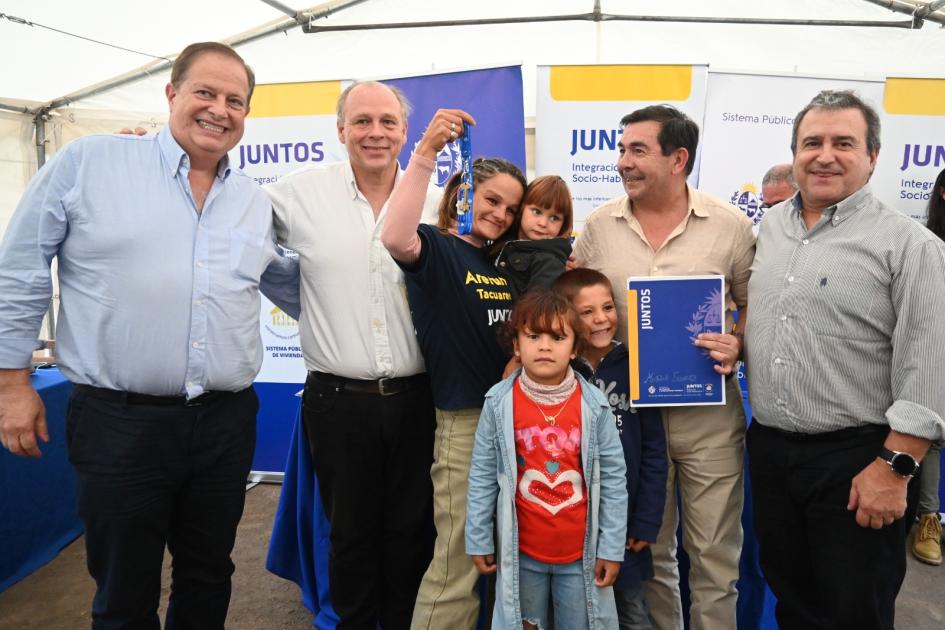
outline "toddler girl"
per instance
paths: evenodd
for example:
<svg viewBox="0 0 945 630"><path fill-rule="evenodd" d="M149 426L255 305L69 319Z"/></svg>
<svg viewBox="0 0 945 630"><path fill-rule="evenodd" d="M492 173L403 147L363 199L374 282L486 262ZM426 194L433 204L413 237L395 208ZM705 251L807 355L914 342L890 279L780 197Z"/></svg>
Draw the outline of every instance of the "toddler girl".
<svg viewBox="0 0 945 630"><path fill-rule="evenodd" d="M571 253L571 233L573 225L573 205L570 191L564 181L558 176L543 176L535 179L528 185L518 214L508 233L516 240L498 243L494 250L499 252L495 266L510 282L513 298L517 298L531 288L548 288L555 279L565 271L565 265Z"/></svg>

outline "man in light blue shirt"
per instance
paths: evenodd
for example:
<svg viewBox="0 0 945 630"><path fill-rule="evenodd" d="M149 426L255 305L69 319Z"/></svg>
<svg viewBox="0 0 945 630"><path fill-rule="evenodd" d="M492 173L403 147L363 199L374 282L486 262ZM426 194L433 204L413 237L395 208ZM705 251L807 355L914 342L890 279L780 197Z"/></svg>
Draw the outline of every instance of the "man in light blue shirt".
<svg viewBox="0 0 945 630"><path fill-rule="evenodd" d="M77 471L78 510L85 524L89 571L98 584L92 611L92 628L159 627L157 615L165 543L175 558L166 627L223 628L230 596L231 552L244 500L244 489L254 450L257 398L251 385L263 359L258 325L260 276L278 257L272 238L270 201L251 179L230 164L226 153L240 141L254 83L253 73L236 52L220 43L192 44L177 57L166 92L170 110L169 125L155 136L95 136L79 139L59 152L33 179L13 217L0 250L0 440L15 455L40 456L39 440L48 440L44 408L29 379L30 358L51 291L49 264L57 256L61 299L56 356L63 373L76 385L67 420L69 456Z"/></svg>

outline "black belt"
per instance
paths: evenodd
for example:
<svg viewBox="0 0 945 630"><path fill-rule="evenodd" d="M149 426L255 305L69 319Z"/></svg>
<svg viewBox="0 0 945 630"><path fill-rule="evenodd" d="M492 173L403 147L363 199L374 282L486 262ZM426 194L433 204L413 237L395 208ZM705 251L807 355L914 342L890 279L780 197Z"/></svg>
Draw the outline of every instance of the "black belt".
<svg viewBox="0 0 945 630"><path fill-rule="evenodd" d="M397 394L429 383L427 373L422 373L406 377L387 377L375 380L354 379L322 372L308 371L308 379L316 382L334 387L339 391L370 394L385 396Z"/></svg>
<svg viewBox="0 0 945 630"><path fill-rule="evenodd" d="M783 438L797 442L823 442L840 441L859 436L887 434L891 428L887 425L868 424L819 433L805 433L785 430L759 422L757 417L754 417L752 423Z"/></svg>
<svg viewBox="0 0 945 630"><path fill-rule="evenodd" d="M166 406L180 406L191 407L208 405L219 401L224 397L233 393L224 391L209 391L189 400L184 396L157 396L96 387L82 384L76 384L75 389L90 397L108 401L137 405Z"/></svg>

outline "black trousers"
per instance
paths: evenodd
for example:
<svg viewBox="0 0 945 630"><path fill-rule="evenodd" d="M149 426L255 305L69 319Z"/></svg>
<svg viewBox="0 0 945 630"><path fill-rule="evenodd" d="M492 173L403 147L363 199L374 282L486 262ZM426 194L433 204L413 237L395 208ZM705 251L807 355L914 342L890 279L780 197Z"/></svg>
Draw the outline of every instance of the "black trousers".
<svg viewBox="0 0 945 630"><path fill-rule="evenodd" d="M431 560L434 537L430 470L433 459L435 413L428 381L397 394L387 396L353 392L308 377L303 398L303 418L322 499L330 524L329 580L333 606L340 619L338 630L360 629L374 630L378 622L386 630L408 629L421 579Z"/></svg>
<svg viewBox="0 0 945 630"><path fill-rule="evenodd" d="M896 598L904 578L906 567L906 537L917 507L918 480L913 478L908 487L906 516L878 530L858 526L854 512L847 509L852 478L874 460L889 431L885 426L841 430L817 435L792 435L764 426L756 420L750 425L747 436L750 465L754 523L760 547L760 563L766 579L777 598L776 616L781 630L848 629L852 630L893 629Z"/></svg>
<svg viewBox="0 0 945 630"><path fill-rule="evenodd" d="M92 607L92 628L96 630L135 629L160 630L158 611L165 544L173 557L171 593L165 621L166 630L223 629L231 593L231 578L234 568L230 556L244 505L245 486L255 447L255 427L258 402L254 389L223 395L205 406L156 406L98 399L77 388L71 399L67 420L68 455L77 472L78 509L86 528L87 566L97 585Z"/></svg>

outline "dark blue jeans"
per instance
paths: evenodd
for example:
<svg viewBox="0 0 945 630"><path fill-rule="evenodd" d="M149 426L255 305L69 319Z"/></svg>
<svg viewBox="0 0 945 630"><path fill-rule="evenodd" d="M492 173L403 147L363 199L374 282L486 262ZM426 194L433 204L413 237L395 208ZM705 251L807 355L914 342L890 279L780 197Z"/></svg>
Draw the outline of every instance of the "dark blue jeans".
<svg viewBox="0 0 945 630"><path fill-rule="evenodd" d="M255 447L255 425L258 402L254 389L223 395L209 404L195 407L142 405L99 399L77 388L71 401L67 421L68 453L77 473L78 509L86 528L87 566L98 587L92 605L93 630L160 629L158 612L165 545L173 556L172 583L165 628L169 629L223 629L229 602L233 567L230 555L244 504L245 486Z"/></svg>
<svg viewBox="0 0 945 630"><path fill-rule="evenodd" d="M852 478L875 459L889 429L883 426L848 429L814 435L787 434L765 426L755 419L746 434L750 463L754 524L760 546L760 562L764 575L777 599L776 616L781 630L893 630L895 601L906 571L906 537L916 513L918 480L908 483L906 516L878 530L860 527L847 507Z"/></svg>

